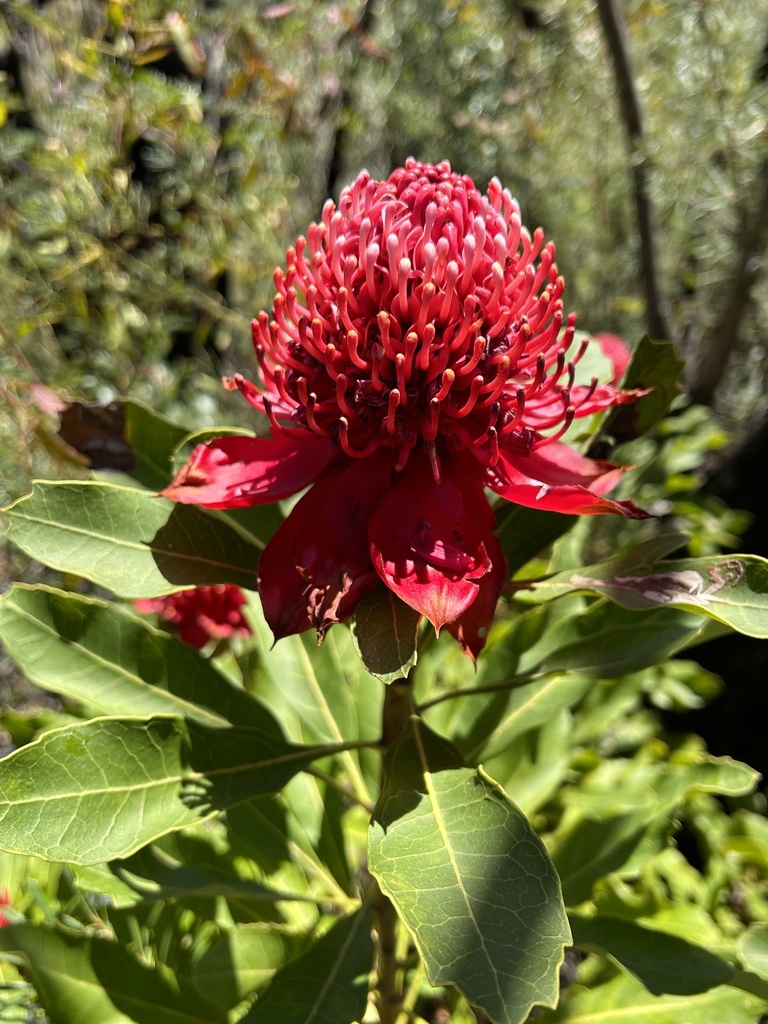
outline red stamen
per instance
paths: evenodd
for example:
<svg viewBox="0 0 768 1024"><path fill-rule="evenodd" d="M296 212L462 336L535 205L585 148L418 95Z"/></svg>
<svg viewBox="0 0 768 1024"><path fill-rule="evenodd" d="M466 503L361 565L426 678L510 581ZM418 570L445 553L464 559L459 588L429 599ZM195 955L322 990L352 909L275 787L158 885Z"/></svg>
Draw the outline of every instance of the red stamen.
<svg viewBox="0 0 768 1024"><path fill-rule="evenodd" d="M400 392L395 388L390 391L388 398L388 408L386 420L386 427L389 434L394 436L396 432L396 421L395 417L396 411L400 403Z"/></svg>

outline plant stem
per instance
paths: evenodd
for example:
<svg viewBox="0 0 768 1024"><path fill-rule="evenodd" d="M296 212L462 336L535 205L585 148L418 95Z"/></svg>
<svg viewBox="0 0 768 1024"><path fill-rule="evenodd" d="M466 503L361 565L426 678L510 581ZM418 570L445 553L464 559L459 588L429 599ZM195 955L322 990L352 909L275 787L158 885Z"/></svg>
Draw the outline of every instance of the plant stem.
<svg viewBox="0 0 768 1024"><path fill-rule="evenodd" d="M398 918L396 910L387 896L380 889L375 904L377 940L377 1006L381 1024L396 1024L401 1014L403 1003L403 976L398 967L397 950L397 936ZM382 717L382 749L386 751L405 729L414 710L411 679L403 679L386 686Z"/></svg>

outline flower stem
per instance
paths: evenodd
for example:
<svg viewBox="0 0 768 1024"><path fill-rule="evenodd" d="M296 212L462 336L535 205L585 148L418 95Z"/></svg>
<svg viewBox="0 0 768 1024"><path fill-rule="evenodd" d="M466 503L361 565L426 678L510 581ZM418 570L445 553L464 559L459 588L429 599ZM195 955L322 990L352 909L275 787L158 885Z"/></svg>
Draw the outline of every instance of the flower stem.
<svg viewBox="0 0 768 1024"><path fill-rule="evenodd" d="M377 939L377 1006L381 1024L396 1024L401 1015L403 1004L403 973L399 968L397 954L397 940L398 918L397 911L387 896L380 889L375 904L375 912ZM404 730L414 709L411 679L407 678L390 684L386 687L382 716L382 733L381 746L384 751L391 746Z"/></svg>

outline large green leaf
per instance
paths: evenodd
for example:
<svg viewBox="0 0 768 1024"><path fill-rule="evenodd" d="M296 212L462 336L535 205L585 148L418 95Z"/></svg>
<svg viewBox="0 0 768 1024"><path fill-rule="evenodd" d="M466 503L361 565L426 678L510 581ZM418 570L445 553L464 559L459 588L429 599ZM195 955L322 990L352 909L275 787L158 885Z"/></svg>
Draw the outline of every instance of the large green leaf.
<svg viewBox="0 0 768 1024"><path fill-rule="evenodd" d="M82 701L97 714L144 716L155 714L179 714L209 725L245 725L280 736L280 727L268 710L231 682L193 648L159 630L118 605L42 587L16 586L0 602L0 637L29 680L43 688Z"/></svg>
<svg viewBox="0 0 768 1024"><path fill-rule="evenodd" d="M294 934L269 923L259 922L224 931L194 964L192 977L197 988L212 1002L225 1009L230 1009L252 993L261 991L273 977L277 970L300 954L307 945L306 936Z"/></svg>
<svg viewBox="0 0 768 1024"><path fill-rule="evenodd" d="M384 687L362 665L348 628L341 624L330 631L318 649L313 632L290 636L278 641L267 657L260 658L254 669L254 691L262 703L273 711L291 740L306 743L373 741L380 739ZM367 750L344 753L342 761L357 796L368 803L378 784L380 761L377 753ZM253 618L262 651L267 650L273 640L258 603L253 602Z"/></svg>
<svg viewBox="0 0 768 1024"><path fill-rule="evenodd" d="M269 987L239 1024L324 1024L351 1024L362 1019L366 1006L369 986L368 979L373 963L374 950L371 935L371 918L368 909L362 909L340 920L317 942L297 959L278 970Z"/></svg>
<svg viewBox="0 0 768 1024"><path fill-rule="evenodd" d="M21 924L0 930L0 950L21 952L27 963L41 1002L49 1017L58 1024L208 1024L226 1021L226 1015L216 1006L191 991L184 991L168 979L168 975L141 965L131 957L121 945L112 941L67 936L48 927L29 924Z"/></svg>
<svg viewBox="0 0 768 1024"><path fill-rule="evenodd" d="M646 560L637 558L634 551L579 570L559 573L542 582L531 585L536 593L550 598L576 590L590 591L609 598L622 607L633 610L671 607L708 616L746 635L768 639L768 560L755 555L708 556L700 558L660 561L650 572L646 568Z"/></svg>
<svg viewBox="0 0 768 1024"><path fill-rule="evenodd" d="M669 994L690 995L706 991L729 980L733 974L732 966L712 952L678 937L642 925L632 921L606 916L589 917L572 913L569 917L573 935L574 946L586 952L596 952L610 956L633 975L654 995Z"/></svg>
<svg viewBox="0 0 768 1024"><path fill-rule="evenodd" d="M313 761L339 749L331 747L298 747L254 730L210 728L179 717L159 716L147 719L104 718L48 732L37 741L19 749L0 762L0 846L5 850L88 865L127 856L168 831L179 829L250 798L279 790L294 774Z"/></svg>
<svg viewBox="0 0 768 1024"><path fill-rule="evenodd" d="M768 982L768 923L755 923L740 936L737 946L739 955L745 966L764 980Z"/></svg>
<svg viewBox="0 0 768 1024"><path fill-rule="evenodd" d="M650 995L642 985L633 978L622 974L605 983L586 989L576 986L566 992L556 1011L546 1013L539 1019L542 1024L637 1024L758 1024L765 1008L765 1003L753 995L725 986L718 986L698 995Z"/></svg>
<svg viewBox="0 0 768 1024"><path fill-rule="evenodd" d="M520 660L520 670L524 672L551 672L568 670L595 678L611 678L635 672L666 660L675 654L720 635L727 630L723 625L676 608L661 608L651 611L631 611L606 601L595 603L586 610L567 617L556 623L535 646L530 648Z"/></svg>
<svg viewBox="0 0 768 1024"><path fill-rule="evenodd" d="M569 933L556 875L542 844L523 815L498 785L481 770L462 768L456 750L415 720L389 751L385 764L385 785L373 816L369 839L369 867L416 941L433 985L453 984L496 1024L521 1024L536 1004L555 1006L558 989L558 972Z"/></svg>
<svg viewBox="0 0 768 1024"><path fill-rule="evenodd" d="M387 684L404 677L416 663L417 651L417 634L421 616L399 599L381 583L362 598L356 608L354 634L355 644L361 659L369 672Z"/></svg>
<svg viewBox="0 0 768 1024"><path fill-rule="evenodd" d="M137 489L98 482L57 483L38 482L31 495L22 498L7 510L10 539L34 558L58 570L79 575L125 598L154 597L187 587L228 583L255 590L260 546L224 517L193 506L179 505Z"/></svg>

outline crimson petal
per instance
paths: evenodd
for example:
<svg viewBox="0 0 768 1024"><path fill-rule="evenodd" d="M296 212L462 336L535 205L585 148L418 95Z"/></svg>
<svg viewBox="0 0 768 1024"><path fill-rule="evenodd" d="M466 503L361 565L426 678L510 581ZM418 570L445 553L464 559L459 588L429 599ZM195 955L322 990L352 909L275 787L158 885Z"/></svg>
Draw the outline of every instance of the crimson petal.
<svg viewBox="0 0 768 1024"><path fill-rule="evenodd" d="M467 612L479 595L479 582L493 567L487 550L495 550L491 530L494 523L493 515L479 480L459 471L459 467L447 458L443 459L440 484L434 482L429 458L421 451L412 454L401 476L386 493L376 509L369 526L370 550L374 566L388 587L408 605L429 618L436 630Z"/></svg>
<svg viewBox="0 0 768 1024"><path fill-rule="evenodd" d="M582 515L619 514L631 519L649 519L650 515L629 501L614 501L601 496L602 492L609 490L618 482L622 469L609 463L585 458L563 444L553 442L524 457L516 457L502 452L496 466L487 470L486 483L491 489L504 498L515 503L540 510Z"/></svg>
<svg viewBox="0 0 768 1024"><path fill-rule="evenodd" d="M327 472L300 500L264 550L259 563L259 589L265 616L276 640L315 626L320 639L332 624L349 619L359 599L379 581L368 550L368 521L391 477L394 454L390 450Z"/></svg>
<svg viewBox="0 0 768 1024"><path fill-rule="evenodd" d="M581 455L568 445L554 441L537 448L526 455L502 451L500 461L496 469L497 475L508 483L529 483L553 485L577 485L598 493L605 493L618 484L625 469L606 461L594 460Z"/></svg>
<svg viewBox="0 0 768 1024"><path fill-rule="evenodd" d="M474 662L485 644L493 621L497 603L503 587L507 579L507 564L500 545L494 534L487 534L484 539L484 544L491 558L492 570L478 581L478 595L465 613L446 627L454 638L458 641L464 651Z"/></svg>
<svg viewBox="0 0 768 1024"><path fill-rule="evenodd" d="M216 438L195 448L190 458L162 495L176 502L199 505L211 509L236 508L272 502L296 493L315 481L338 454L336 446L326 440L293 442L289 437L263 438L231 435Z"/></svg>

